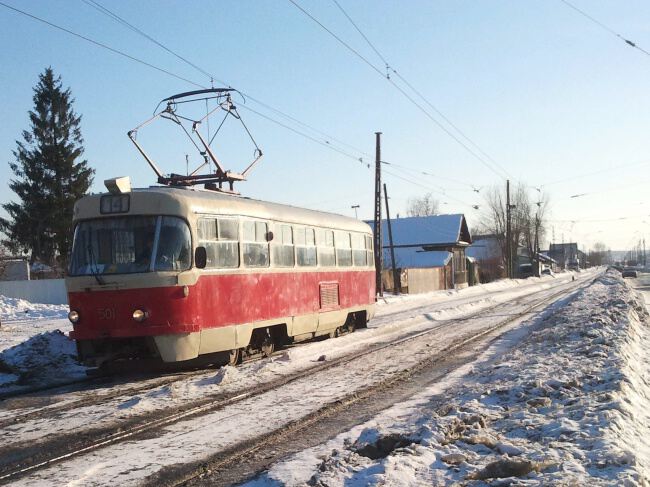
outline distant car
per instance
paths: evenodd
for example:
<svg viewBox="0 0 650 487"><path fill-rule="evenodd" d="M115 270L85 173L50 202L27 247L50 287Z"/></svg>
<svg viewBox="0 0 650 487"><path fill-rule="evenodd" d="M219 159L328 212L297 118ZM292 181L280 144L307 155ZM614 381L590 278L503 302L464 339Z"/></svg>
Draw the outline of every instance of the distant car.
<svg viewBox="0 0 650 487"><path fill-rule="evenodd" d="M629 277L636 278L637 278L637 271L628 269L622 271L622 277L625 278Z"/></svg>
<svg viewBox="0 0 650 487"><path fill-rule="evenodd" d="M551 269L547 268L545 269L543 269L540 274L542 276L546 276L546 275L550 276L554 276L554 274Z"/></svg>

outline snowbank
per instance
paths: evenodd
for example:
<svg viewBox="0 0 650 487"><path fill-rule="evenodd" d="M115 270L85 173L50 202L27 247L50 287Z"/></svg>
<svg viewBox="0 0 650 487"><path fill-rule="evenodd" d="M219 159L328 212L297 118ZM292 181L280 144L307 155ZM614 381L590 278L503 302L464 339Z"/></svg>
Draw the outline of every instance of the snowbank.
<svg viewBox="0 0 650 487"><path fill-rule="evenodd" d="M648 314L636 295L616 274L610 273L579 294L577 299L539 323L532 332L513 349L495 359L498 344L452 389L432 388L408 403L397 405L371 421L339 436L326 444L305 451L277 465L249 485L304 484L320 486L369 485L532 485L650 485L650 369L647 359L650 348Z"/></svg>
<svg viewBox="0 0 650 487"><path fill-rule="evenodd" d="M76 351L74 342L64 335L73 329L67 318L68 305L52 305L31 303L25 300L0 296L0 319L2 323L0 330L0 392L4 392L17 386L55 383L61 380L71 380L84 374L86 369L76 364Z"/></svg>

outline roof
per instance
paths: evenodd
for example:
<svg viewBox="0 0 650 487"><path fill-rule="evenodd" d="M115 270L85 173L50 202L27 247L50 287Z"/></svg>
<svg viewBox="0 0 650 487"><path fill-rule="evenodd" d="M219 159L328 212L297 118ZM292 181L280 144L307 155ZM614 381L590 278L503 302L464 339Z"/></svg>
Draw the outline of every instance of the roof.
<svg viewBox="0 0 650 487"><path fill-rule="evenodd" d="M441 267L447 264L452 257L453 253L445 251L424 251L415 247L408 248L394 248L396 263L396 267L403 268L422 268ZM389 266L391 262L390 257L390 252L384 249L384 266Z"/></svg>
<svg viewBox="0 0 650 487"><path fill-rule="evenodd" d="M101 197L110 193L88 195L75 202L74 221L85 219L146 214L155 215L181 215L189 218L190 215L215 214L242 216L280 221L290 223L326 227L349 231L370 233L370 228L363 221L340 215L258 200L250 198L194 188L184 188L157 186L143 189L133 189L130 193L130 205L128 213L102 215L99 210Z"/></svg>
<svg viewBox="0 0 650 487"><path fill-rule="evenodd" d="M500 245L496 237L494 236L480 236L473 239L472 245L466 249L466 256L476 257L479 260L487 260L493 258L500 258L502 253Z"/></svg>
<svg viewBox="0 0 650 487"><path fill-rule="evenodd" d="M393 247L418 247L439 245L468 245L472 243L471 237L463 214L449 214L447 215L440 215L391 219L393 242ZM382 219L382 236L385 248L389 246L387 221ZM373 222L368 223L373 227Z"/></svg>

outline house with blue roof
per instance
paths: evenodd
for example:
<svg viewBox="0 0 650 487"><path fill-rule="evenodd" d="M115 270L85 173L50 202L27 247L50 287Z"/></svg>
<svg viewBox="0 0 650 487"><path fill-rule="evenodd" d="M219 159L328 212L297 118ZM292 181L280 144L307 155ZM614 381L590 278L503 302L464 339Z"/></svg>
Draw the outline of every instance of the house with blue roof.
<svg viewBox="0 0 650 487"><path fill-rule="evenodd" d="M405 277L404 269L438 269L439 271L430 273L437 284L431 289L426 285L424 290L444 289L466 287L470 282L465 251L472 241L467 223L463 214L450 214L419 217L412 217L392 219L391 223L396 267L401 269L402 281ZM391 269L392 265L387 221L382 219L383 259L384 269ZM428 273L418 272L409 272L414 276L418 274L423 276ZM424 292L422 291L413 291L413 286L409 286L409 292Z"/></svg>

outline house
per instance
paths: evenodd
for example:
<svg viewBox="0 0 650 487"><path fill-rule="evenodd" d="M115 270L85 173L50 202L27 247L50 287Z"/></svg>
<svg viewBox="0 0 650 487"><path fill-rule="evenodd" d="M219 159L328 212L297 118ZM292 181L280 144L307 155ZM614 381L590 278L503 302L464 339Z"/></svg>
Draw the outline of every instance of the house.
<svg viewBox="0 0 650 487"><path fill-rule="evenodd" d="M425 251L419 248L407 248L394 249L396 264L400 277L400 292L412 294L454 288L454 274L452 258L453 254L446 251ZM383 255L384 269L382 273L382 286L387 291L394 291L390 249L384 249Z"/></svg>
<svg viewBox="0 0 650 487"><path fill-rule="evenodd" d="M464 215L459 214L399 218L391 221L395 265L403 275L403 270L408 270L408 287L403 282L401 287L407 287L409 292L421 292L438 289L461 288L468 286L469 280L465 250L472 241ZM390 244L387 220L382 220L382 230L384 265L384 270L391 269ZM392 285L392 277L388 284Z"/></svg>
<svg viewBox="0 0 650 487"><path fill-rule="evenodd" d="M18 257L2 257L0 260L0 281L5 281L30 280L30 269L28 260L26 258Z"/></svg>
<svg viewBox="0 0 650 487"><path fill-rule="evenodd" d="M479 270L479 278L481 283L490 282L501 278L505 276L505 272L504 259L501 245L496 235L491 234L474 236L472 243L466 250L466 255L473 258L478 262Z"/></svg>
<svg viewBox="0 0 650 487"><path fill-rule="evenodd" d="M575 269L580 267L580 256L581 252L579 252L577 243L565 243L557 244L551 243L547 255L552 259L557 262L559 269Z"/></svg>
<svg viewBox="0 0 650 487"><path fill-rule="evenodd" d="M536 264L535 259L531 259L527 248L520 246L517 250L517 257L515 269L515 278L525 278L533 276L545 269L549 269L556 273L557 269L557 263L547 255L541 252L541 251L537 253L537 259L539 262L539 270L536 269Z"/></svg>

